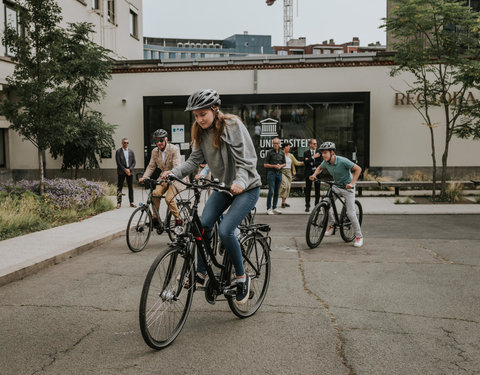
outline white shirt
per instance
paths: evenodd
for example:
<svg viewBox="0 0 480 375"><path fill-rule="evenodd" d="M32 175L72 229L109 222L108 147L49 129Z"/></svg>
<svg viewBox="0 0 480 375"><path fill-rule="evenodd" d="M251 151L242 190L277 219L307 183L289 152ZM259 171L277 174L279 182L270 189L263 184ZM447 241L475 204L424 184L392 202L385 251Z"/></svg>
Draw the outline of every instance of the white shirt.
<svg viewBox="0 0 480 375"><path fill-rule="evenodd" d="M291 169L292 163L292 159L288 156L285 157L286 161L286 166L282 168L287 169Z"/></svg>
<svg viewBox="0 0 480 375"><path fill-rule="evenodd" d="M126 165L128 169L129 163L129 156L128 147L127 149L123 149L124 156L126 161Z"/></svg>
<svg viewBox="0 0 480 375"><path fill-rule="evenodd" d="M162 158L162 162L165 163L165 158L166 146L164 150L165 151L162 151L159 149L161 153Z"/></svg>

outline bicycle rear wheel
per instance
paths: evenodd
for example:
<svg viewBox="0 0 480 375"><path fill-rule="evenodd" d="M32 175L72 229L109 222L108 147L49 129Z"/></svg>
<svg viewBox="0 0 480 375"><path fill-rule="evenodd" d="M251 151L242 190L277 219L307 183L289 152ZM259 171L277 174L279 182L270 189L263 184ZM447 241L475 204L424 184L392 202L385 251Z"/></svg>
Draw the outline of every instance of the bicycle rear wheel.
<svg viewBox="0 0 480 375"><path fill-rule="evenodd" d="M352 242L355 238L355 233L351 222L347 214L345 205L343 206L341 214L340 223L340 232L342 239L346 242ZM356 215L359 223L361 225L363 217L363 210L361 205L359 201L355 200Z"/></svg>
<svg viewBox="0 0 480 375"><path fill-rule="evenodd" d="M132 252L138 252L144 249L147 244L152 231L152 216L148 206L141 206L134 210L132 214L129 219L126 231L126 239L127 245Z"/></svg>
<svg viewBox="0 0 480 375"><path fill-rule="evenodd" d="M185 260L180 253L181 249L177 248L171 248L156 258L148 271L143 287L140 301L139 316L141 332L146 343L154 349L159 350L165 348L173 342L183 327L190 311L194 288L184 288L185 284L193 285L193 264Z"/></svg>
<svg viewBox="0 0 480 375"><path fill-rule="evenodd" d="M246 236L240 242L244 259L244 265L245 271L251 279L249 300L244 304L238 304L233 296L227 299L230 308L235 315L241 318L246 318L251 316L259 309L265 298L268 289L271 271L270 248L267 243L267 239L259 233L254 233ZM232 266L231 276L231 280L236 280L235 273Z"/></svg>
<svg viewBox="0 0 480 375"><path fill-rule="evenodd" d="M314 248L318 246L322 240L325 233L328 220L328 211L329 207L326 202L320 202L313 210L310 215L309 219L307 223L306 234L306 240L307 244L310 248Z"/></svg>

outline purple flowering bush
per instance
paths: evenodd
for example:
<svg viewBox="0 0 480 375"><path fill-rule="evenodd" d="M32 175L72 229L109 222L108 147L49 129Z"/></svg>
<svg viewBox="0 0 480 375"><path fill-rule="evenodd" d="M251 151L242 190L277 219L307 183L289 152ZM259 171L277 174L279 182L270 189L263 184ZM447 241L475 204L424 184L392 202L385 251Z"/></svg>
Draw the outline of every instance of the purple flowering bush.
<svg viewBox="0 0 480 375"><path fill-rule="evenodd" d="M17 182L9 181L0 183L0 240L44 229L74 221L113 209L114 205L107 195L106 184L81 179L73 180L58 178L50 180L45 180L45 191L43 196L39 196L39 181L22 180Z"/></svg>
<svg viewBox="0 0 480 375"><path fill-rule="evenodd" d="M89 181L83 178L75 180L58 178L54 179L45 179L45 198L48 203L53 205L56 209L72 209L81 210L89 206L98 199L106 195L105 188L99 183ZM15 183L11 180L0 184L0 192L4 192L8 194L21 195L28 191L33 193L39 195L40 180L21 180Z"/></svg>

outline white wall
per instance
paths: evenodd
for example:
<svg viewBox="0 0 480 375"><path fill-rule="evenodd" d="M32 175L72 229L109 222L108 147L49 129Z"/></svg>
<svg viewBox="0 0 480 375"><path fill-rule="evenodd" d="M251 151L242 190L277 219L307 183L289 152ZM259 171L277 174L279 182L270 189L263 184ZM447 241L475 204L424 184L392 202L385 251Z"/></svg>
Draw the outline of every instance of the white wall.
<svg viewBox="0 0 480 375"><path fill-rule="evenodd" d="M389 77L389 67L379 66L366 67L325 68L309 69L282 69L258 70L258 94L278 93L333 92L370 92L370 166L375 167L431 167L431 162L429 133L418 113L410 106L394 106L395 89L402 91L406 90L408 76ZM143 96L188 95L200 88L214 88L221 94L254 94L253 70L234 70L229 71L125 73L114 74L108 87L106 97L97 108L105 115L105 121L119 125L115 135L116 148L120 147L120 138L129 137L130 147L137 152L137 168L143 168ZM454 139L451 144L448 166L480 167L479 157L480 145L478 141ZM25 157L24 145L20 151L18 140L10 138L13 154L11 168L37 168L36 154L31 157ZM102 168L116 168L114 158L102 161ZM443 137L443 128L441 124L434 130L439 140ZM433 117L435 121L442 121L441 110L436 110ZM58 168L60 163L48 160L48 168ZM438 164L440 162L442 147L437 147ZM480 93L475 93L476 98L480 99ZM14 155L23 155L19 159Z"/></svg>
<svg viewBox="0 0 480 375"><path fill-rule="evenodd" d="M412 106L395 106L395 89L405 92L407 76L391 78L388 67L348 67L344 68L286 69L258 70L258 94L278 93L333 92L370 92L370 165L385 167L431 167L430 137L428 129L422 124L423 120ZM107 96L101 107L108 121L119 124L116 137L117 143L124 135L135 140L135 149L143 151L143 96L188 95L200 88L214 88L221 94L253 94L253 71L249 70L233 71L148 73L134 73L114 74L108 89ZM454 139L451 144L448 166L479 166L480 141ZM437 140L442 141L444 129L441 124L435 130ZM442 122L442 111L439 109L433 112L434 121ZM114 168L114 161L105 161L103 167ZM438 163L444 147L437 147ZM128 98L125 106L120 105L122 97ZM476 98L480 99L480 94L476 94Z"/></svg>

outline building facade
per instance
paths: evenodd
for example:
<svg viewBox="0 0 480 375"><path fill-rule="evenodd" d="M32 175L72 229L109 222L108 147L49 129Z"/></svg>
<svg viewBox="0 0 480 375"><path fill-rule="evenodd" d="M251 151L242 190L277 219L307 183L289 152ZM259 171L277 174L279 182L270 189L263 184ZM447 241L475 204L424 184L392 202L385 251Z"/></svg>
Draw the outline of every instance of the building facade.
<svg viewBox="0 0 480 375"><path fill-rule="evenodd" d="M113 9L109 0L101 1L102 12L96 12L97 1L62 0L65 22L101 17L98 28L112 17L108 10L115 9L116 35L119 39L114 43L107 37L95 36L108 49L114 44L118 47L114 52L118 60L104 98L97 108L103 113L107 122L117 124L115 139L117 146L123 137L129 138L131 147L137 154L137 170L142 170L148 162L153 147L152 134L158 127L167 130L170 140L179 146L183 157L187 158L190 152L190 129L193 121L192 114L184 110L189 95L200 88L214 88L221 94L223 111L238 115L246 125L255 143L258 155L258 168L264 178L263 164L266 151L271 148L271 141L274 136L293 142L292 151L298 159L308 147L308 139L314 137L320 142L327 140L335 142L338 147L338 153L356 161L360 166L396 178L404 177L416 170L430 171L432 162L429 133L411 102L417 99L404 94L415 79L406 73L392 78L389 73L393 65L390 54L372 51L361 53L329 53L290 55L263 54L213 57L208 59L186 58L177 57L158 60L143 60L143 40L135 38L132 17L132 4L138 6L138 30L141 30L141 2L116 1ZM0 117L0 178L38 178L37 154L31 143L22 141L18 134L8 131L8 123ZM479 142L454 138L451 143L448 163L450 176L480 175L480 164L478 160ZM103 158L100 170L82 172L87 177L115 180L116 172L115 158ZM4 78L13 71L13 64L3 45L4 56L0 56L0 76L3 90L8 90ZM61 176L61 161L52 159L47 151L47 177ZM439 108L432 112L433 121L439 124L436 130L438 140L443 138L443 111ZM471 105L478 105L480 93L472 90L466 98ZM174 48L192 48L192 42L197 48L197 41L176 41ZM437 148L437 159L441 158L442 146ZM237 43L246 43L245 39L237 38ZM6 10L9 3L3 2Z"/></svg>
<svg viewBox="0 0 480 375"><path fill-rule="evenodd" d="M217 58L265 54L272 54L274 51L271 46L271 36L267 35L256 35L246 33L242 34L235 34L223 40L199 39L160 38L144 37L144 59L162 60L181 59L179 60L194 59L204 59Z"/></svg>
<svg viewBox="0 0 480 375"><path fill-rule="evenodd" d="M119 124L116 137L118 142L123 137L129 137L130 147L136 150L138 170L147 164L153 146L152 135L154 130L161 128L167 130L170 140L178 144L185 159L190 154L190 128L193 121L191 113L184 111L188 96L200 88L214 88L221 94L222 110L239 116L248 128L258 152L258 169L263 173L264 155L271 146L272 137L276 136L292 142L294 155L299 158L308 147L308 139L314 137L321 141L334 141L338 147L338 153L354 160L362 167L396 178L404 177L415 170L430 171L432 162L429 133L417 111L410 104L416 99L403 94L414 78L405 74L397 77L390 77L389 73L393 63L388 57L376 53L309 56L291 56L247 57L234 60L222 59L201 63L175 61L159 66L148 61L123 63L116 68L105 99L101 107L109 122ZM451 177L480 173L480 163L477 158L480 142L471 140L452 139L449 160ZM438 123L437 138L443 137L442 125L443 114L440 108L433 113L434 121ZM114 159L103 159L102 171L114 171L115 163ZM480 92L472 91L468 96L469 103L474 104L480 99ZM441 157L441 147L437 147L437 158Z"/></svg>
<svg viewBox="0 0 480 375"><path fill-rule="evenodd" d="M360 46L360 41L358 37L353 37L352 41L340 44L336 44L333 39L326 40L321 43L306 45L306 38L302 37L303 38L294 39L290 40L286 46L274 46L273 48L276 54L284 56L289 55L301 55L308 54L306 55L335 54L362 53L369 52L381 52L386 50L386 46L384 46L379 42L367 44L369 46Z"/></svg>
<svg viewBox="0 0 480 375"><path fill-rule="evenodd" d="M93 24L95 32L92 36L94 42L112 51L110 56L116 60L134 60L143 58L142 27L142 0L57 0L58 4L62 10L62 27L66 27L67 23L82 22L89 22ZM15 132L8 130L10 124L0 115L0 180L14 177L15 171L31 170L37 162L37 156L30 143L22 141L21 137ZM0 100L6 95L8 88L6 77L12 74L14 69L14 63L9 49L0 42ZM2 0L1 4L4 16L0 18L0 30L4 30L6 22L20 29L20 25L13 1Z"/></svg>

